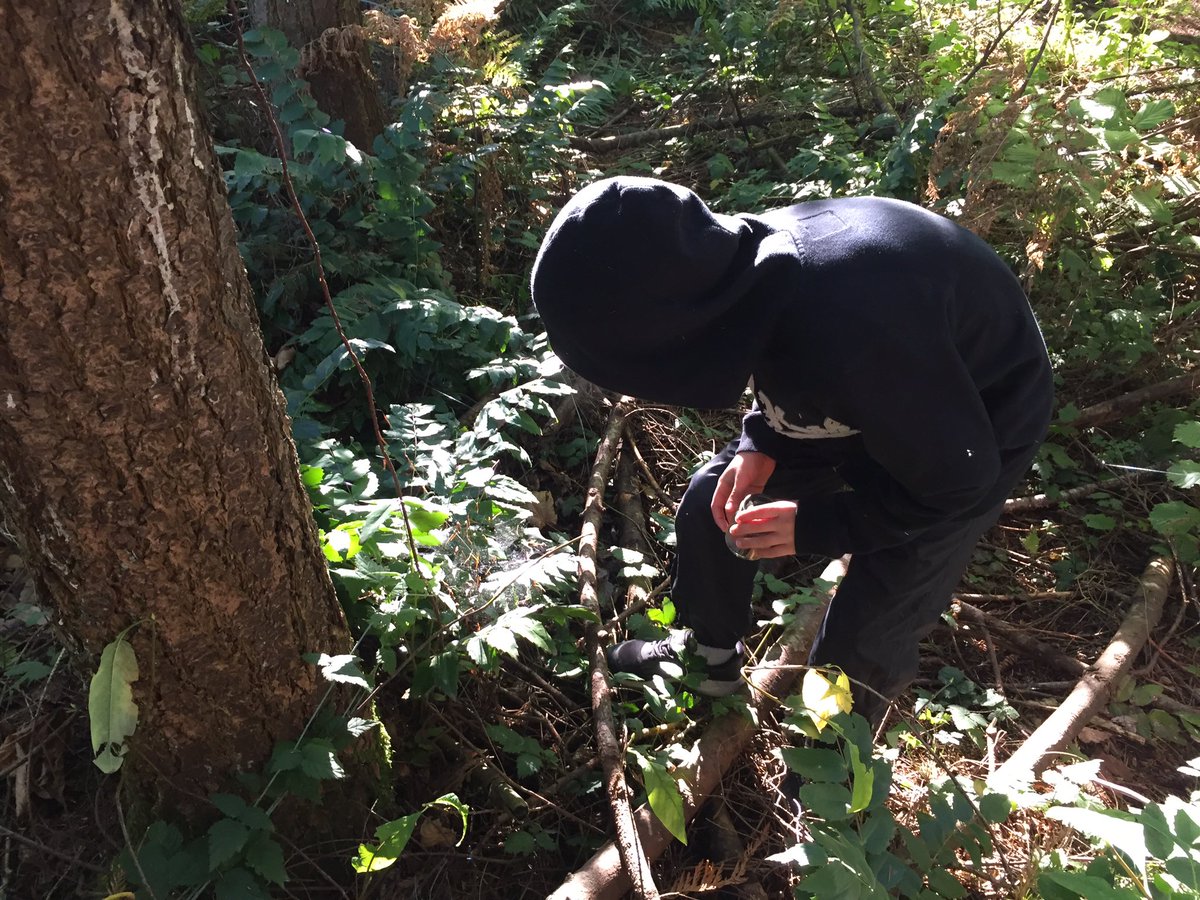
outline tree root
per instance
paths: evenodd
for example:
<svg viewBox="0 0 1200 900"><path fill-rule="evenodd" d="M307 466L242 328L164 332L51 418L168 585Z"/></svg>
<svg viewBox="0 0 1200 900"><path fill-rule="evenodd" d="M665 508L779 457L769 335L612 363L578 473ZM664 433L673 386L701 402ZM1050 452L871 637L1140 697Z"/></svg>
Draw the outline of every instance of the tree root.
<svg viewBox="0 0 1200 900"><path fill-rule="evenodd" d="M689 822L719 784L723 775L741 755L757 728L752 720L735 712L728 712L711 722L699 741L696 762L690 767L674 772L681 781L685 818ZM797 611L795 619L782 633L763 664L753 668L748 677L751 687L750 705L760 714L785 696L797 674L807 664L807 656L823 616L825 607L808 606ZM611 843L600 849L582 868L575 872L550 896L549 900L616 900L630 890L628 877L621 863L619 846ZM645 804L634 815L641 844L650 860L658 858L674 839ZM831 562L820 577L824 580L836 581L845 573L848 557Z"/></svg>
<svg viewBox="0 0 1200 900"><path fill-rule="evenodd" d="M1024 782L1041 773L1078 735L1084 726L1106 704L1121 676L1127 672L1161 616L1164 603L1173 579L1174 565L1169 558L1157 557L1152 559L1141 579L1138 594L1113 639L1094 664L1076 684L1074 689L1058 707L996 772L990 782L1000 787Z"/></svg>

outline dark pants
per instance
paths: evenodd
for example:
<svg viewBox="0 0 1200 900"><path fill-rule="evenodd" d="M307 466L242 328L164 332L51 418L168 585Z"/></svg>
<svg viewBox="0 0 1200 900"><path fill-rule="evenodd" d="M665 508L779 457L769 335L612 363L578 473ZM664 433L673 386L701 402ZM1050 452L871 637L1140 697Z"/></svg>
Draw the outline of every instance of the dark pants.
<svg viewBox="0 0 1200 900"><path fill-rule="evenodd" d="M810 655L810 663L839 666L854 682L855 710L877 724L890 700L903 691L918 673L918 642L935 627L969 562L975 543L999 518L1003 503L976 518L934 526L903 545L868 553L856 553L829 609ZM740 559L727 549L724 535L711 517L710 504L719 477L734 456L737 444L731 444L693 476L676 516L677 556L672 596L682 622L693 629L700 644L731 648L750 628L750 595L758 563ZM798 500L835 489L842 482L832 470L789 467L779 464L764 492L774 498Z"/></svg>

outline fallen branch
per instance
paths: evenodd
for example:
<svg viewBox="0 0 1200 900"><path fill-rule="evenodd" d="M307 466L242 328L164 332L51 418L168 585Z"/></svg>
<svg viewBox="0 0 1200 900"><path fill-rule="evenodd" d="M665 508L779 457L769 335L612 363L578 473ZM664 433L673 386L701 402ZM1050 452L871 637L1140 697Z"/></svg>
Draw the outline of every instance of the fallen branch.
<svg viewBox="0 0 1200 900"><path fill-rule="evenodd" d="M977 608L964 600L961 594L956 600L959 619L965 619L988 629L990 633L1002 639L1005 643L1021 650L1030 657L1071 675L1081 676L1088 670L1088 666L1081 661L1063 653L1056 648L1027 634L1023 631Z"/></svg>
<svg viewBox="0 0 1200 900"><path fill-rule="evenodd" d="M674 772L680 783L686 821L690 821L733 763L740 758L756 727L749 717L735 712L728 712L709 725L699 740L695 765ZM824 613L823 605L802 608L771 650L768 660L753 669L748 677L752 688L749 703L761 714L787 693L799 670L806 665L808 653ZM547 900L617 900L631 888L619 859L619 848L610 843L601 849L581 868L573 873ZM644 804L634 815L642 846L651 861L662 854L674 838ZM848 557L832 562L819 577L834 582L844 575Z"/></svg>
<svg viewBox="0 0 1200 900"><path fill-rule="evenodd" d="M597 589L596 562L599 530L604 506L603 497L623 424L635 402L632 397L622 397L611 410L606 431L597 451L586 497L578 555L578 568L581 603L595 615L596 619L587 625L585 636L590 668L590 687L598 753L613 814L619 859L635 897L641 900L656 900L659 896L646 854L638 840L624 775L624 752L618 737L612 711L609 678L603 643L608 634L602 631Z"/></svg>
<svg viewBox="0 0 1200 900"><path fill-rule="evenodd" d="M1145 404L1177 395L1188 393L1193 394L1200 389L1200 368L1193 371L1159 383L1142 388L1083 409L1075 419L1068 423L1071 427L1078 428L1090 427L1111 422L1131 413L1140 411Z"/></svg>
<svg viewBox="0 0 1200 900"><path fill-rule="evenodd" d="M1154 479L1161 476L1156 472L1133 471L1112 478L1083 485L1060 492L1052 496L1047 494L1038 494L1027 497L1008 499L1004 505L1004 513L1048 508L1092 495L1098 492L1111 490L1132 483Z"/></svg>
<svg viewBox="0 0 1200 900"><path fill-rule="evenodd" d="M771 120L773 116L760 112L750 112L738 117L726 117L712 118L596 138L572 136L569 141L573 148L594 153L628 149L701 131L729 130L762 124ZM795 120L797 116L788 116L789 121Z"/></svg>
<svg viewBox="0 0 1200 900"><path fill-rule="evenodd" d="M1025 781L1038 774L1049 765L1054 755L1062 752L1095 714L1105 706L1121 676L1127 672L1161 616L1163 605L1173 579L1174 565L1168 557L1156 557L1151 561L1141 579L1137 596L1111 642L1090 669L1076 684L1072 692L996 772L991 781L1001 787Z"/></svg>

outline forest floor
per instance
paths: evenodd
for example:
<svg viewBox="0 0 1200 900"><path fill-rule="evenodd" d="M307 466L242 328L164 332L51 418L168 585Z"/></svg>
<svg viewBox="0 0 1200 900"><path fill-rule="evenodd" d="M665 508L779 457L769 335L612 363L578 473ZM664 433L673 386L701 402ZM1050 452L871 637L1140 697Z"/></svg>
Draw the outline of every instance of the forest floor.
<svg viewBox="0 0 1200 900"><path fill-rule="evenodd" d="M1007 513L979 544L957 596L993 618L980 620L958 604L923 645L921 672L911 690L896 700L878 740L895 773L888 803L900 823L916 823L926 808L929 784L945 776L985 779L1072 689L1080 673L1100 656L1138 596L1138 579L1153 555L1156 536L1136 527L1111 527L1117 509L1144 513L1170 495L1163 479L1117 479L1068 501L1033 476L1023 493L1052 495ZM293 846L288 853L288 897L495 898L545 897L612 835L611 814L599 773L587 681L581 671L554 671L525 647L495 675L467 678L456 698L410 700L401 686L381 693L377 707L395 750L396 809L409 812L443 793L456 792L470 808L470 827L460 845L453 814L427 813L402 859L384 872L352 882L347 863L357 846ZM119 778L102 776L93 764L87 713L88 672L73 664L16 551L5 545L0 556L0 899L100 898L126 889L115 860L129 842L119 804ZM1087 789L1104 805L1121 808L1188 792L1193 782L1178 771L1194 755L1200 720L1200 597L1186 565L1175 576L1158 626L1110 703L1082 731L1070 757L1099 762ZM614 117L573 134L575 172L652 172L684 184L714 184L717 149L729 150L731 168L777 170L795 149L820 145L812 121L770 96L747 118L731 90L705 87L705 68L675 72L677 101L663 109L642 97ZM691 827L689 845L674 844L654 868L661 890L680 896L791 898L796 874L769 857L795 845L805 827L780 790L786 772L775 751L794 741L777 717L764 716L752 740ZM661 609L671 550L661 539L693 468L738 432L738 416L644 406L630 418L624 448L627 489L644 504L641 513L625 512L612 489L600 546L627 547L631 528L654 571L646 608L628 612L626 565L602 559L601 596L604 611L629 623ZM1033 812L1018 812L995 830L996 851L974 875L958 872L972 897L1003 898L1034 882L1036 857L1058 850L1086 860L1095 850L1063 824ZM542 443L582 441L586 448L571 462L545 451L521 480L552 498L558 531L575 536L596 442L608 410L604 400L588 395ZM620 714L663 735L662 747L687 748L714 717L711 704L668 690L658 725L643 691L622 684L615 691ZM1098 365L1064 372L1059 405L1081 408L1124 394L1147 374ZM465 223L474 211L442 214L443 260L464 298L477 290L479 245ZM640 61L668 55L689 32L683 20L643 28L625 14L607 10L604 23ZM798 593L808 590L827 560L801 559L767 567L776 583ZM1067 428L1055 438L1086 462L1076 481L1110 478L1089 444ZM604 62L604 29L594 28L580 39L579 78ZM1196 328L1194 311L1158 336L1163 360L1175 356ZM499 274L525 280L529 247L491 260ZM778 618L787 593L765 588L754 609L763 623ZM768 625L746 643L756 648L779 631ZM1187 148L1194 157L1200 139L1193 122ZM862 127L863 146L886 130ZM447 156L475 149L446 145ZM1128 438L1115 423L1112 442Z"/></svg>

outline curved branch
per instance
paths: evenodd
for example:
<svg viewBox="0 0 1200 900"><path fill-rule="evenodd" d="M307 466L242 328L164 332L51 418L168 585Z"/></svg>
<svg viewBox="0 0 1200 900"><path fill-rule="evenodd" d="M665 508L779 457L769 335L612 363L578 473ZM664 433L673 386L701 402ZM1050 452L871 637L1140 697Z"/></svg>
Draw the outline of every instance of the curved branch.
<svg viewBox="0 0 1200 900"><path fill-rule="evenodd" d="M1026 781L1048 767L1055 755L1065 750L1091 718L1104 707L1118 681L1128 670L1159 620L1174 575L1174 564L1168 557L1153 558L1141 578L1138 592L1128 612L1109 645L1061 704L996 772L991 781L1000 787Z"/></svg>

